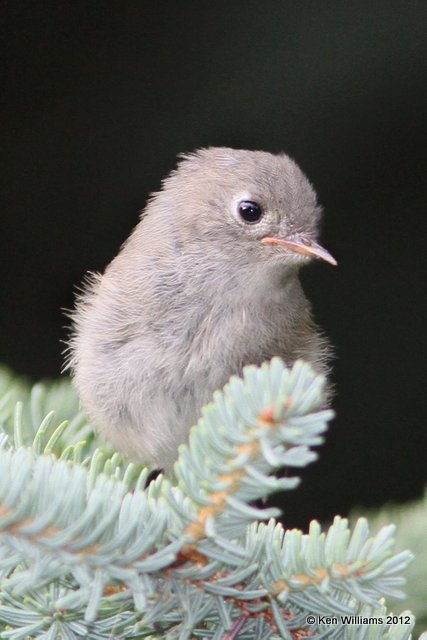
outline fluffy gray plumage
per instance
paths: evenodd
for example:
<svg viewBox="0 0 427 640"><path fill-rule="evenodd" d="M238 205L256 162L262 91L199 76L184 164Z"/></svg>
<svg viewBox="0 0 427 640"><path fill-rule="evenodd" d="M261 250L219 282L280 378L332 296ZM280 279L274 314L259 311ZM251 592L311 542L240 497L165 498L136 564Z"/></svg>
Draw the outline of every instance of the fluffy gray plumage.
<svg viewBox="0 0 427 640"><path fill-rule="evenodd" d="M310 306L301 288L297 272L310 256L334 262L332 256L315 243L320 212L312 186L296 164L287 155L225 148L208 148L182 157L177 169L163 181L162 190L153 194L134 231L103 275L93 275L76 304L68 365L71 370L85 410L101 433L132 458L150 462L157 467L170 468L177 456L177 446L187 440L189 429L198 419L201 407L210 400L214 391L222 387L232 374L239 374L247 363L259 364L277 354L290 364L300 357L310 362L317 371L327 373L330 347L312 320ZM261 206L263 214L259 222L248 224L239 215L240 201L253 201Z"/></svg>

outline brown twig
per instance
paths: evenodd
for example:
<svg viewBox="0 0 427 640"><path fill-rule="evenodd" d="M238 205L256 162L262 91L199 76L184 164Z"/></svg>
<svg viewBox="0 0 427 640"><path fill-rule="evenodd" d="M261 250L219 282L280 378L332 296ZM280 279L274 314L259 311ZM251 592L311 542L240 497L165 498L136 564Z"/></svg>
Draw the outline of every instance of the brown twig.
<svg viewBox="0 0 427 640"><path fill-rule="evenodd" d="M224 635L222 640L234 640L239 632L242 630L248 619L248 615L244 614L242 614L235 622L232 627L230 631L229 631Z"/></svg>

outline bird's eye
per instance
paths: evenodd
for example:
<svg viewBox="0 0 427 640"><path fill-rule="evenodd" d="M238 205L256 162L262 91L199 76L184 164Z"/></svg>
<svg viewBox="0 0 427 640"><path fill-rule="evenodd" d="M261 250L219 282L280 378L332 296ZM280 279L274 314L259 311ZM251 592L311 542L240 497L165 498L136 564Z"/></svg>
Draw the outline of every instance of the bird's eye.
<svg viewBox="0 0 427 640"><path fill-rule="evenodd" d="M263 213L261 206L257 202L244 200L238 203L237 210L240 217L245 223L250 224L255 224L259 222L262 217Z"/></svg>

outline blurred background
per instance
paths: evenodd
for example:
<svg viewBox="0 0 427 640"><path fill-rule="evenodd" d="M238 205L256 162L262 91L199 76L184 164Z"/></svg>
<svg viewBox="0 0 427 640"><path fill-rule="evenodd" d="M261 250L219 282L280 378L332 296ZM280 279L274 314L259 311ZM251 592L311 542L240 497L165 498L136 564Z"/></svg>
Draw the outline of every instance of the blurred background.
<svg viewBox="0 0 427 640"><path fill-rule="evenodd" d="M161 178L174 167L176 154L202 146L218 145L286 152L298 162L315 186L325 210L322 241L339 260L338 269L315 263L304 270L302 280L318 321L335 345L336 418L317 462L304 472L300 489L274 499L285 507L284 524L305 527L312 517L325 521L337 513L420 496L427 481L425 458L427 435L424 406L426 376L424 271L426 216L427 3L410 0L365 2L220 0L152 3L140 2L2 2L1 197L0 361L35 379L60 374L67 322L61 308L72 308L75 288L88 270L103 270L133 228L150 191L158 189Z"/></svg>

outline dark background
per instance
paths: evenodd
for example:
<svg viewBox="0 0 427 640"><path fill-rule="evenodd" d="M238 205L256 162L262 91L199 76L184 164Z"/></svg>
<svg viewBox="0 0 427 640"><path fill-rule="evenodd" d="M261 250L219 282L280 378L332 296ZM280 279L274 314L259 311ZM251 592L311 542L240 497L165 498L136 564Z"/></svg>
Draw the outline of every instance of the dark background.
<svg viewBox="0 0 427 640"><path fill-rule="evenodd" d="M1 198L0 359L18 371L36 378L59 375L65 320L60 308L73 306L73 290L87 270L102 270L114 256L136 222L149 192L158 188L160 180L174 165L176 153L202 146L219 145L287 152L296 159L315 185L326 211L322 241L340 261L338 269L317 264L306 269L302 277L317 318L336 346L335 381L338 392L334 404L338 416L316 463L304 472L301 489L283 497L286 524L305 526L311 517L325 519L359 505L378 505L390 500L401 501L420 495L426 482L427 431L422 406L425 390L424 272L420 269L426 249L426 117L427 3L421 2L234 1L33 3L14 0L2 3L2 141Z"/></svg>

